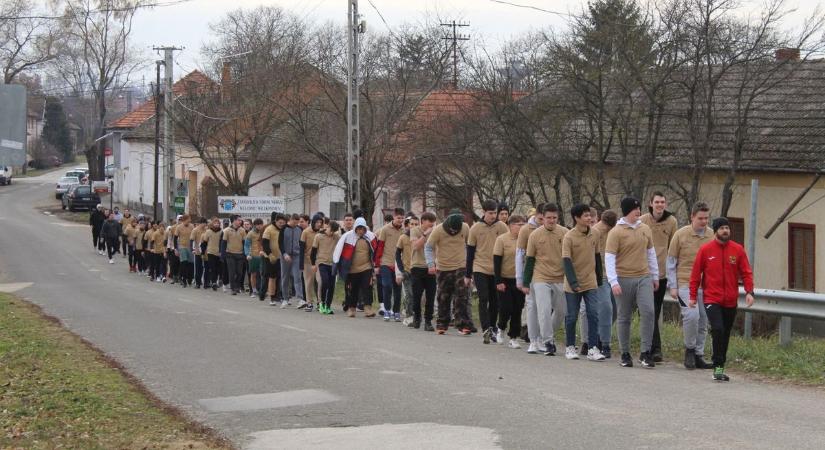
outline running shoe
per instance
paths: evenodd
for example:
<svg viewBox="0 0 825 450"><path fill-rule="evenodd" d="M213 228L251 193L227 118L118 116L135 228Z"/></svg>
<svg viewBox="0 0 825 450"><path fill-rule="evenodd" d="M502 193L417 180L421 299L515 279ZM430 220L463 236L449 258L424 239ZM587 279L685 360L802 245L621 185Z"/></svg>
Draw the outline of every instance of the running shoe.
<svg viewBox="0 0 825 450"><path fill-rule="evenodd" d="M425 322L424 326L424 330L428 332L430 332L434 331L434 328L431 322Z"/></svg>
<svg viewBox="0 0 825 450"><path fill-rule="evenodd" d="M520 349L521 347L517 340L515 339L510 339L508 343L508 347L512 349Z"/></svg>
<svg viewBox="0 0 825 450"><path fill-rule="evenodd" d="M311 304L308 304L304 309L304 311L309 313L313 312L314 308L315 307Z"/></svg>
<svg viewBox="0 0 825 450"><path fill-rule="evenodd" d="M503 345L505 342L505 337L502 329L498 329L497 334L496 332L495 340L498 344Z"/></svg>
<svg viewBox="0 0 825 450"><path fill-rule="evenodd" d="M633 363L632 358L629 353L626 352L621 354L621 361L620 363L621 367L633 367Z"/></svg>
<svg viewBox="0 0 825 450"><path fill-rule="evenodd" d="M270 306L274 306L278 305L278 302L275 300L270 300L269 303Z"/></svg>
<svg viewBox="0 0 825 450"><path fill-rule="evenodd" d="M713 380L722 382L729 381L730 381L730 377L725 374L724 371L724 367L716 367L714 370L713 376Z"/></svg>
<svg viewBox="0 0 825 450"><path fill-rule="evenodd" d="M491 340L492 330L493 329L489 328L485 330L483 334L483 343L486 344L490 344Z"/></svg>
<svg viewBox="0 0 825 450"><path fill-rule="evenodd" d="M530 354L538 354L539 352L539 350L537 344L533 342L531 342L528 347L527 353Z"/></svg>
<svg viewBox="0 0 825 450"><path fill-rule="evenodd" d="M578 352L575 346L567 346L565 350L565 358L569 360L578 360L579 358Z"/></svg>
<svg viewBox="0 0 825 450"><path fill-rule="evenodd" d="M470 328L463 328L459 330L459 335L464 336L471 336L472 334L472 332Z"/></svg>
<svg viewBox="0 0 825 450"><path fill-rule="evenodd" d="M640 362L642 367L645 368L653 368L655 367L655 363L652 356L650 352L642 352L640 355Z"/></svg>
<svg viewBox="0 0 825 450"><path fill-rule="evenodd" d="M401 316L400 313L394 313L394 321L397 322L402 322Z"/></svg>
<svg viewBox="0 0 825 450"><path fill-rule="evenodd" d="M580 349L580 355L584 356L588 355L589 347L587 343L583 342Z"/></svg>
<svg viewBox="0 0 825 450"><path fill-rule="evenodd" d="M281 309L286 309L288 305L288 302L286 300L282 300L280 306Z"/></svg>
<svg viewBox="0 0 825 450"><path fill-rule="evenodd" d="M382 304L381 303L379 309L378 314L383 317L384 316L385 316L386 311L384 305Z"/></svg>
<svg viewBox="0 0 825 450"><path fill-rule="evenodd" d="M591 361L604 361L605 359L604 355L601 352L598 347L593 347L588 350L587 359Z"/></svg>
<svg viewBox="0 0 825 450"><path fill-rule="evenodd" d="M298 309L303 309L307 307L308 305L308 304L305 300L301 299L298 303L296 307Z"/></svg>
<svg viewBox="0 0 825 450"><path fill-rule="evenodd" d="M546 349L544 353L547 356L553 356L555 355L557 350L556 345L552 342L547 341L545 344Z"/></svg>

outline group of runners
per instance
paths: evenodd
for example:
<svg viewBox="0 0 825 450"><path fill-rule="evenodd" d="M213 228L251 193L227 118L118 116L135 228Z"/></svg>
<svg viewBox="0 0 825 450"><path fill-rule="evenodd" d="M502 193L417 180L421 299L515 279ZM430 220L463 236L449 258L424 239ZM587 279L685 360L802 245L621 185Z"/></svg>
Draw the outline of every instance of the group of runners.
<svg viewBox="0 0 825 450"><path fill-rule="evenodd" d="M381 315L385 321L404 322L408 327L444 334L452 327L463 337L481 332L483 344L499 343L518 350L526 340L528 353L552 356L557 352L555 334L564 326L564 354L567 359L605 360L612 358L612 329L616 326L621 367L633 367L630 340L633 311L639 311L640 345L638 363L650 369L663 358L658 324L666 292L678 301L684 337L684 366L688 369L713 369L713 380L729 381L724 369L729 338L737 310L740 280L744 286L747 306L753 303L753 276L743 247L730 240L730 225L725 217L715 218L709 228L709 207L702 202L692 206L689 224L679 228L662 192L656 192L650 197L649 212L643 215L641 201L630 197L621 200L620 215L611 210L600 212L581 203L570 208L571 229L559 224L560 210L554 203L539 204L526 215L511 214L507 206L491 200L481 203L482 218L470 228L461 212L454 209L440 223L431 211L417 216L398 208L384 218L385 224L372 232L361 210L346 214L340 223L319 213L313 216L272 213L269 222L233 216L226 220L179 216L170 224L98 206L90 218L95 248L113 264L116 252L128 258L129 270L156 282L242 294L285 308L295 302L303 311L334 314L333 301L337 279L344 281L343 310L348 317ZM705 362L704 351L708 326L712 332L713 363ZM472 317L470 296L477 293L479 328ZM578 322L582 343L576 347ZM378 310L372 307L377 296Z"/></svg>

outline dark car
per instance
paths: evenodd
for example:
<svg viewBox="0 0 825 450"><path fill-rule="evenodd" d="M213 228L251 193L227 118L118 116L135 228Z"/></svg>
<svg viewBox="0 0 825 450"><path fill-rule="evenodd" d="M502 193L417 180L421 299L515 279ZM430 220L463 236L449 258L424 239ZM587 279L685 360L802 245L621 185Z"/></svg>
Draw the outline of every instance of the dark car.
<svg viewBox="0 0 825 450"><path fill-rule="evenodd" d="M100 196L92 190L90 185L80 185L72 185L62 199L62 208L72 211L79 209L84 209L93 210L100 202Z"/></svg>

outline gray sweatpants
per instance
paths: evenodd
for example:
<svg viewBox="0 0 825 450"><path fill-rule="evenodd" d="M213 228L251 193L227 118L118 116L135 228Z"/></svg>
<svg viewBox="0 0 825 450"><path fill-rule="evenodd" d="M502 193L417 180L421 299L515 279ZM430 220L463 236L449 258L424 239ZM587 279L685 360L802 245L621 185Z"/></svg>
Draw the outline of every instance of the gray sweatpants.
<svg viewBox="0 0 825 450"><path fill-rule="evenodd" d="M526 299L527 321L530 342L542 345L548 342L555 343L554 335L564 322L566 311L566 301L562 283L541 283L531 283L530 294Z"/></svg>
<svg viewBox="0 0 825 450"><path fill-rule="evenodd" d="M708 322L705 308L703 302L703 291L699 289L697 295L697 305L693 308L689 308L689 287L683 287L678 289L680 298L679 303L681 311L682 324L684 337L685 347L689 349L695 349L696 355L700 356L704 355L704 350L707 332L707 326Z"/></svg>
<svg viewBox="0 0 825 450"><path fill-rule="evenodd" d="M290 300L290 282L295 291L295 296L304 301L303 288L304 290L302 274L299 261L300 255L291 255L291 259L288 263L282 254L280 259L281 269L281 298L285 300Z"/></svg>
<svg viewBox="0 0 825 450"><path fill-rule="evenodd" d="M646 275L645 277L631 278L619 277L618 282L623 293L616 298L618 313L617 330L620 349L622 353L630 353L630 338L631 324L634 307L638 307L640 315L640 330L641 352L650 352L655 322L653 281Z"/></svg>

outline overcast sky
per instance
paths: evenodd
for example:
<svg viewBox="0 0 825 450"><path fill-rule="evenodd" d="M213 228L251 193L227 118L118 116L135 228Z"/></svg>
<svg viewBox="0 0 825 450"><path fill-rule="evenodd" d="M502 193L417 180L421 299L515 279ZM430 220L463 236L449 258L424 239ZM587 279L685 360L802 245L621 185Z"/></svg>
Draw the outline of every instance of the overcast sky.
<svg viewBox="0 0 825 450"><path fill-rule="evenodd" d="M344 25L347 14L347 0L193 0L181 4L140 11L135 18L133 37L135 45L143 49L150 58L157 59L150 48L159 45L172 45L186 47L183 51L176 53L175 79L179 78L184 72L203 66L199 53L202 43L210 38L208 25L220 19L226 12L240 8L253 8L259 5L276 5L318 24L332 21ZM462 20L470 23L470 27L464 29L476 44L482 43L493 48L512 37L529 30L550 27L563 28L566 17L484 0L370 0L359 0L360 11L368 26L368 31L386 32L387 28L379 16L378 10L391 28L406 23L423 22L427 17L448 20ZM587 0L508 0L512 3L534 6L563 13L580 13ZM788 6L799 10L788 18L789 26L798 26L822 0L786 0ZM741 14L745 15L759 8L765 2L757 0L742 0L743 6Z"/></svg>

